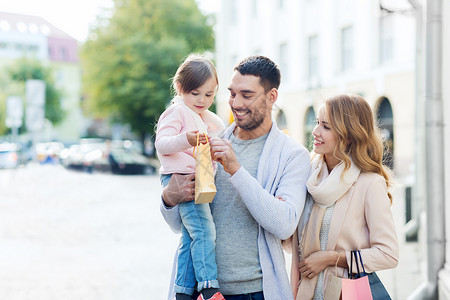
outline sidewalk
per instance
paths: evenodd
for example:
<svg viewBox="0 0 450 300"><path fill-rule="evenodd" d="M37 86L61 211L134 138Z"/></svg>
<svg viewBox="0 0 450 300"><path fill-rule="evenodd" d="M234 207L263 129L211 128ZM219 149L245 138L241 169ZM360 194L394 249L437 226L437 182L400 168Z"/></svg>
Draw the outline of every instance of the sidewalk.
<svg viewBox="0 0 450 300"><path fill-rule="evenodd" d="M173 257L180 237L170 231L159 211L161 189L158 176L120 176L71 172L57 166L31 166L14 170L0 170L0 188L3 192L0 201L0 299L11 300L131 300L166 299Z"/></svg>

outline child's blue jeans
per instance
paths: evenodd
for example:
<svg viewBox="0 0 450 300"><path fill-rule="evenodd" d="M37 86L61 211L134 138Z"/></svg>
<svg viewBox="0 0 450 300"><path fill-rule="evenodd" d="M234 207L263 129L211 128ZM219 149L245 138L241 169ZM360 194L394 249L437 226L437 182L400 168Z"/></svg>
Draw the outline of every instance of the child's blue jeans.
<svg viewBox="0 0 450 300"><path fill-rule="evenodd" d="M177 271L174 289L175 293L180 293L192 295L198 282L197 290L200 291L205 288L219 288L217 277L217 267L215 259L215 240L216 234L209 204L195 204L193 201L178 204L180 216L182 221L181 230L182 234L178 251ZM171 174L162 174L161 179L162 186L166 186L171 178Z"/></svg>

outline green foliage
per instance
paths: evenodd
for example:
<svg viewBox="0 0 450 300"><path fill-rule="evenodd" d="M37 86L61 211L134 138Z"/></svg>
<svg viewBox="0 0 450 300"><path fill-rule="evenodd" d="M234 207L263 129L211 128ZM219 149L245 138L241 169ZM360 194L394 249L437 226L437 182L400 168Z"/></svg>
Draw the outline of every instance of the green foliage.
<svg viewBox="0 0 450 300"><path fill-rule="evenodd" d="M6 116L6 100L8 95L9 85L8 79L3 76L5 74L0 74L0 136L6 135L9 131L9 130L8 126L7 128L5 122Z"/></svg>
<svg viewBox="0 0 450 300"><path fill-rule="evenodd" d="M48 67L44 66L39 60L27 58L21 58L13 63L8 70L10 78L14 81L19 83L22 95L25 95L25 81L31 79L42 80L46 83L45 96L45 118L49 120L53 125L57 125L64 119L65 113L62 108L60 102L61 96L61 92L56 88L52 74L52 70Z"/></svg>
<svg viewBox="0 0 450 300"><path fill-rule="evenodd" d="M5 135L9 132L9 128L7 127L5 123L6 115L6 103L5 98L1 97L0 98L0 136L4 136Z"/></svg>
<svg viewBox="0 0 450 300"><path fill-rule="evenodd" d="M83 87L85 94L85 112L95 117L108 117L112 121L129 124L133 131L141 135L146 132L152 132L157 120L171 97L170 92L171 79L182 60L191 52L203 52L212 50L214 44L213 29L208 24L208 18L201 14L194 0L115 0L115 12L109 20L100 20L98 27L91 32L91 38L82 46L81 55L83 71Z"/></svg>

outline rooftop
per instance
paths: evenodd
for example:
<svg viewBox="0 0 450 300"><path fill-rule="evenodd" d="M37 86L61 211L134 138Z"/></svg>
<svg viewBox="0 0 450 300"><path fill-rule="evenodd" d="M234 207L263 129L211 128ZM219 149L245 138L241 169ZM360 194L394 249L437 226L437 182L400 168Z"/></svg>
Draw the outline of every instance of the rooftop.
<svg viewBox="0 0 450 300"><path fill-rule="evenodd" d="M27 33L44 35L48 37L57 38L70 39L74 39L73 37L61 30L56 27L42 18L37 16L21 14L5 12L0 12L0 32L12 32Z"/></svg>

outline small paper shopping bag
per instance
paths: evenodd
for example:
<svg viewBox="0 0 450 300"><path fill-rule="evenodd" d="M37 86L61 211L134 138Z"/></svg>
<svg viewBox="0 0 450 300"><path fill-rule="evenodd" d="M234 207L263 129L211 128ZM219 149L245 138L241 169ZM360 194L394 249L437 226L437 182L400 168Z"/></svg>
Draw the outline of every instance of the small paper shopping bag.
<svg viewBox="0 0 450 300"><path fill-rule="evenodd" d="M373 300L369 279L365 270L362 260L361 254L359 250L351 251L350 260L349 279L342 279L342 300ZM353 273L353 257L355 260L355 264L357 273ZM357 259L359 255L359 260Z"/></svg>
<svg viewBox="0 0 450 300"><path fill-rule="evenodd" d="M211 203L216 193L216 189L214 179L213 163L212 162L210 150L210 146L208 138L205 134L207 140L207 144L199 144L199 135L197 135L197 145L194 149L194 155L196 159L195 178L195 204L206 203Z"/></svg>
<svg viewBox="0 0 450 300"><path fill-rule="evenodd" d="M372 296L368 278L368 276L364 276L357 279L348 279L342 278L342 300L373 300Z"/></svg>
<svg viewBox="0 0 450 300"><path fill-rule="evenodd" d="M335 275L330 275L329 278L326 288L324 296L324 300L339 300L341 295L342 285L342 278L338 277Z"/></svg>

